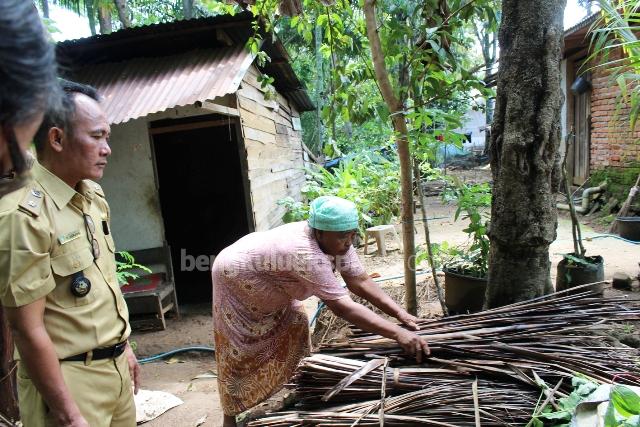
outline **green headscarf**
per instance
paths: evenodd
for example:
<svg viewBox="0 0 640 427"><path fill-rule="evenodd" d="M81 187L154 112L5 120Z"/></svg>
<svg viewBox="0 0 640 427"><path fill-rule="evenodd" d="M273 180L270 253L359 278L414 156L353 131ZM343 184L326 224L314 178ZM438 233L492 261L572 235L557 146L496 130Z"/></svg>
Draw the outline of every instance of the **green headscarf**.
<svg viewBox="0 0 640 427"><path fill-rule="evenodd" d="M358 212L355 204L347 200L334 196L323 196L317 198L310 203L310 215L308 220L309 226L315 229L325 231L348 231L358 229Z"/></svg>

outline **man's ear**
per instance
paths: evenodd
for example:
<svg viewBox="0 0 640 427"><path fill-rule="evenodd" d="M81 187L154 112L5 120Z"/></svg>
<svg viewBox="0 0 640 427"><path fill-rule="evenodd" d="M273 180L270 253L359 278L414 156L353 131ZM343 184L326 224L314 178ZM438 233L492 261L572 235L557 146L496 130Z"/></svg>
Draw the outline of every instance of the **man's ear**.
<svg viewBox="0 0 640 427"><path fill-rule="evenodd" d="M64 132L61 128L55 127L50 127L48 134L48 144L54 152L60 152L63 150Z"/></svg>

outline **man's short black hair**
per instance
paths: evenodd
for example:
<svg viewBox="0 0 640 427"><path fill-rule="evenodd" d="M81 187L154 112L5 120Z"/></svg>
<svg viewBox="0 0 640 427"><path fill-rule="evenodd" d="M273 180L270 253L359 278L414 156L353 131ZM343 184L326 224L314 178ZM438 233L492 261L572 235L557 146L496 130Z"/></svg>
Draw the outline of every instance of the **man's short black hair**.
<svg viewBox="0 0 640 427"><path fill-rule="evenodd" d="M67 134L72 134L73 130L73 120L76 110L75 96L78 94L83 94L99 102L101 98L99 94L95 88L89 85L79 83L63 79L59 79L59 83L63 94L61 107L57 109L51 109L46 112L43 121L34 138L35 147L38 152L41 152L47 142L49 130L53 127L61 128Z"/></svg>

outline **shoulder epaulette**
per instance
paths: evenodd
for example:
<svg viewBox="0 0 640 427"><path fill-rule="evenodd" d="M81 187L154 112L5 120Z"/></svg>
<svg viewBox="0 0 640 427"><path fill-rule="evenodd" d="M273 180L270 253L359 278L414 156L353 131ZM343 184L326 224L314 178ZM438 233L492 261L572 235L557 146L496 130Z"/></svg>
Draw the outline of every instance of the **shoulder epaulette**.
<svg viewBox="0 0 640 427"><path fill-rule="evenodd" d="M87 180L87 182L90 188L98 195L103 198L106 198L105 194L101 186L95 182L90 180Z"/></svg>
<svg viewBox="0 0 640 427"><path fill-rule="evenodd" d="M22 200L19 204L19 208L29 213L35 217L39 216L41 211L44 199L44 192L38 189L34 188L30 188L25 194Z"/></svg>

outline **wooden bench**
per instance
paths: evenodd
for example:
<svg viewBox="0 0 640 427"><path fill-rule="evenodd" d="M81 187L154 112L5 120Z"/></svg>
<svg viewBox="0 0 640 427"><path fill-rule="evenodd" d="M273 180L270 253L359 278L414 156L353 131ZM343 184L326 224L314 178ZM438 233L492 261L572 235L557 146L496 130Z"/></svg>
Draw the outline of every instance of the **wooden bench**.
<svg viewBox="0 0 640 427"><path fill-rule="evenodd" d="M131 271L139 276L121 288L131 315L141 315L131 320L132 326L141 327L151 324L166 329L165 314L172 311L178 319L180 314L176 292L170 249L168 246L133 251L129 251L137 264L143 265L150 269L151 273L139 269Z"/></svg>

